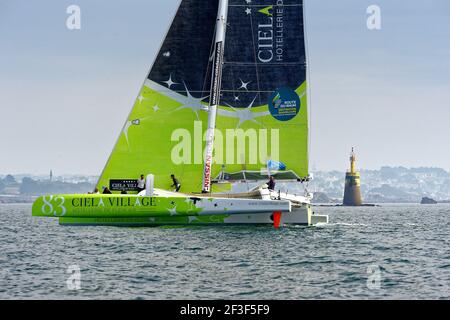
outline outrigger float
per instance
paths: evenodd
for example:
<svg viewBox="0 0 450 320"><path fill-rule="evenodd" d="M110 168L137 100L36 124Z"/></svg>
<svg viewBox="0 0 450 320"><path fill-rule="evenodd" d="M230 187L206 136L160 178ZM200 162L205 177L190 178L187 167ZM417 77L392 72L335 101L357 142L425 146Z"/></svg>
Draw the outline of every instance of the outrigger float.
<svg viewBox="0 0 450 320"><path fill-rule="evenodd" d="M328 217L313 214L311 207L312 196L304 186L308 180L308 118L306 64L302 0L255 0L251 2L242 0L182 0L154 64L145 82L98 182L98 189L109 188L114 194L50 195L38 198L33 205L32 214L39 217L57 217L62 225L152 226L165 225L191 225L266 224L278 227L285 224L313 225L328 222ZM269 190L262 182L268 180L270 175L278 182L286 182L294 191ZM232 183L248 185L252 182L257 186L242 193L230 193ZM181 192L170 192L170 174L175 175L181 182ZM147 173L145 190L138 192L137 178L143 173Z"/></svg>

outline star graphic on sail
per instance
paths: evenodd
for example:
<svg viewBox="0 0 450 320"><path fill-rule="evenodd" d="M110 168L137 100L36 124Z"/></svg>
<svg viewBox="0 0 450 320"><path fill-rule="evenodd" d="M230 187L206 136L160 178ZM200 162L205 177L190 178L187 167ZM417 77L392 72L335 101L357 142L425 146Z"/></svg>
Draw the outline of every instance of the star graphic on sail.
<svg viewBox="0 0 450 320"><path fill-rule="evenodd" d="M237 127L238 128L244 123L248 121L251 121L259 125L260 125L260 123L256 121L256 118L265 116L270 115L270 111L262 112L252 112L252 108L254 103L256 100L257 96L255 96L255 97L251 103L247 108L243 109L237 109L232 106L228 104L228 106L232 108L235 111L231 111L220 109L218 110L218 114L222 116L234 118L240 119L238 124Z"/></svg>
<svg viewBox="0 0 450 320"><path fill-rule="evenodd" d="M145 98L141 93L137 99L138 100L141 105L142 103L142 101L146 100L149 98Z"/></svg>
<svg viewBox="0 0 450 320"><path fill-rule="evenodd" d="M161 109L158 107L160 106L157 105L153 106L154 113L155 112L156 112Z"/></svg>
<svg viewBox="0 0 450 320"><path fill-rule="evenodd" d="M238 89L238 90L245 89L247 92L248 90L248 86L251 82L252 81L246 82L245 83L242 79L238 79L241 81L241 85Z"/></svg>
<svg viewBox="0 0 450 320"><path fill-rule="evenodd" d="M204 111L206 110L206 106L202 104L202 101L208 97L198 98L196 98L192 96L187 87L185 83L183 82L184 84L187 96L185 98L183 95L183 101L179 101L183 104L172 112L175 112L184 109L191 109L195 114L197 118L197 120L199 120L199 116L198 112L200 111Z"/></svg>
<svg viewBox="0 0 450 320"><path fill-rule="evenodd" d="M144 118L131 120L127 121L122 131L125 137L127 143L128 149L129 147L129 141L128 132L130 127L135 126L139 126L143 120L145 120L150 117L146 117Z"/></svg>
<svg viewBox="0 0 450 320"><path fill-rule="evenodd" d="M128 147L129 145L128 132L129 128L133 125L138 125L140 124L140 120L136 119L138 120L131 120L127 121L123 129L123 133L125 136L127 143Z"/></svg>
<svg viewBox="0 0 450 320"><path fill-rule="evenodd" d="M166 81L161 81L166 84L167 84L168 88L171 89L173 85L180 84L175 82L172 79L172 74L170 74L170 76L168 80Z"/></svg>
<svg viewBox="0 0 450 320"><path fill-rule="evenodd" d="M249 15L252 13L252 9L251 8L247 8L245 11L246 14Z"/></svg>

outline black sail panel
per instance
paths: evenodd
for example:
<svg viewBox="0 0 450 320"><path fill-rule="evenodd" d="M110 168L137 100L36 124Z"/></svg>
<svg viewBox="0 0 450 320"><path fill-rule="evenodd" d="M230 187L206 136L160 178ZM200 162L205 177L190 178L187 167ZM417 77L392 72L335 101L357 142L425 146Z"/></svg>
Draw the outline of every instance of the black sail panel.
<svg viewBox="0 0 450 320"><path fill-rule="evenodd" d="M274 175L281 180L294 180L308 177L308 118L306 68L306 56L303 17L303 0L230 0L229 5L222 85L221 106L218 115L216 128L229 140L223 142L216 138L215 145L220 152L216 152L215 163L214 172L217 179L234 180L240 176L239 172L245 172L246 178L268 179L268 175ZM236 143L230 143L227 133L235 131Z"/></svg>

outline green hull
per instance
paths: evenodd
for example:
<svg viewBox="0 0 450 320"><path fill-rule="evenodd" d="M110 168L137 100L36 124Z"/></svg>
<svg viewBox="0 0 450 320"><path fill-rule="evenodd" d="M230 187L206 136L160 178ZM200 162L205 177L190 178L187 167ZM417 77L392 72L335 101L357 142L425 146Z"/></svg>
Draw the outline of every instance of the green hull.
<svg viewBox="0 0 450 320"><path fill-rule="evenodd" d="M160 217L120 218L114 217L108 218L104 217L92 218L59 218L60 225L71 226L106 226L129 227L144 227L167 226L214 226L237 225L263 225L272 226L273 222L269 214L251 214L249 215L210 215L200 216L178 217ZM312 225L311 220L311 208L305 207L300 214L293 218L286 215L283 224L302 225L308 226Z"/></svg>
<svg viewBox="0 0 450 320"><path fill-rule="evenodd" d="M32 215L36 217L48 217L59 218L60 224L65 225L99 225L132 226L175 225L249 224L272 224L271 215L275 212L282 212L287 223L310 224L310 206L305 206L292 212L291 204L287 201L248 199L236 199L186 196L178 197L153 197L130 195L49 195L38 198L32 206Z"/></svg>
<svg viewBox="0 0 450 320"><path fill-rule="evenodd" d="M38 198L33 205L32 212L34 217L49 217L58 218L61 225L117 226L150 226L173 225L214 225L237 224L273 224L271 216L275 211L283 212L282 222L288 224L298 224L311 225L311 207L308 205L292 210L285 206L282 201L272 201L248 199L232 199L185 197L145 197L129 195L50 195ZM284 206L283 210L275 210Z"/></svg>
<svg viewBox="0 0 450 320"><path fill-rule="evenodd" d="M51 195L38 198L33 204L32 211L32 216L47 217L82 218L132 218L155 217L180 216L181 217L194 216L200 214L202 209L197 207L195 198L177 197L142 197L134 195L124 196L126 195ZM211 201L209 198L204 200Z"/></svg>
<svg viewBox="0 0 450 320"><path fill-rule="evenodd" d="M75 226L110 226L133 227L142 227L180 225L208 225L225 224L225 219L230 216L224 215L220 216L214 215L209 216L201 216L179 217L152 217L148 218L144 217L138 218L128 217L130 218L115 218L113 217L109 218L105 217L91 218L59 218L60 225Z"/></svg>

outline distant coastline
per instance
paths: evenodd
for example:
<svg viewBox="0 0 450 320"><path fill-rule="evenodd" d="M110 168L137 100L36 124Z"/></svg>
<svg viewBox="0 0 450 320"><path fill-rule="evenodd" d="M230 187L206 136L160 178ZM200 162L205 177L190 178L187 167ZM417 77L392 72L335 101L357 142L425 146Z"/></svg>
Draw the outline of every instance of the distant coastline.
<svg viewBox="0 0 450 320"><path fill-rule="evenodd" d="M0 203L6 204L17 203L32 203L39 196L47 194L62 194L87 193L93 190L95 185L96 177L86 177L78 175L53 177L38 176L31 177L23 175L5 175L0 177Z"/></svg>
<svg viewBox="0 0 450 320"><path fill-rule="evenodd" d="M0 204L29 204L33 203L36 200L37 196L26 196L18 195L16 196L0 195Z"/></svg>
<svg viewBox="0 0 450 320"><path fill-rule="evenodd" d="M364 202L376 204L391 203L420 203L423 197L427 197L435 200L439 203L450 203L450 173L440 168L427 168L383 167L378 170L361 170L361 190ZM69 175L51 176L22 174L12 175L0 173L0 203L32 203L36 197L47 194L60 194L87 193L93 190L98 180L98 176ZM312 171L313 178L308 187L309 191L314 193L313 204L338 204L342 203L344 189L345 171ZM277 186L281 188L285 187L292 190L293 186L279 181ZM303 192L303 188L296 187L299 192Z"/></svg>

